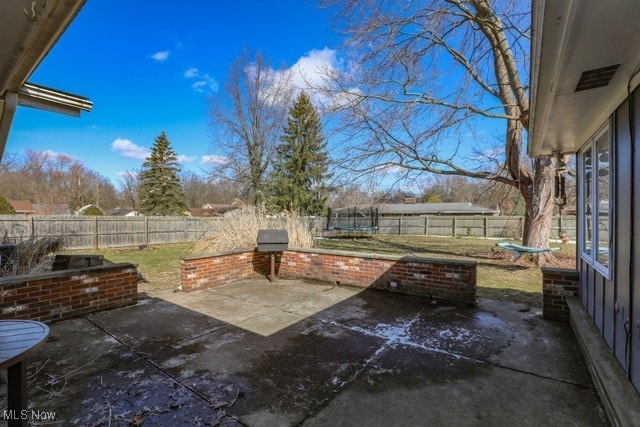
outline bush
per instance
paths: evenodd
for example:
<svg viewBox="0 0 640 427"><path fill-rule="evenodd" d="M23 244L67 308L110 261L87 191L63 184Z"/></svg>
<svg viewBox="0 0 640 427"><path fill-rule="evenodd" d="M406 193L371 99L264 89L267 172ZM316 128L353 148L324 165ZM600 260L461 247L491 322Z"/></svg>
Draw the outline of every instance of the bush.
<svg viewBox="0 0 640 427"><path fill-rule="evenodd" d="M89 216L103 216L104 214L102 210L96 206L94 205L89 205L82 213L82 215Z"/></svg>
<svg viewBox="0 0 640 427"><path fill-rule="evenodd" d="M289 247L313 247L313 234L307 220L299 215L286 212L277 217L269 217L265 207L258 208L250 206L246 206L226 214L211 221L211 230L194 244L193 253L197 254L232 250L257 246L258 231L262 229L285 229L289 232Z"/></svg>
<svg viewBox="0 0 640 427"><path fill-rule="evenodd" d="M0 195L0 214L4 215L7 214L15 214L16 212L14 208L13 207L3 195Z"/></svg>
<svg viewBox="0 0 640 427"><path fill-rule="evenodd" d="M18 275L42 273L50 270L52 258L50 255L62 249L64 244L63 238L59 236L36 237L32 236L27 239L15 244L12 239L8 237L5 229L3 236L0 236L0 244L5 245L14 244L15 246L15 257L5 261L0 268L0 276L13 276Z"/></svg>

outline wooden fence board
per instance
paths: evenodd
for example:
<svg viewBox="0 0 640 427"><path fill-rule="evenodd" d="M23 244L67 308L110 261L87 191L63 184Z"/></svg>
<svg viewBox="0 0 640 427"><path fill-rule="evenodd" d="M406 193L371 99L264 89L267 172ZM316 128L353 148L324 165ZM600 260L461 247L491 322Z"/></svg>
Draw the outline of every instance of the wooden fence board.
<svg viewBox="0 0 640 427"><path fill-rule="evenodd" d="M209 230L215 227L217 218L179 217L112 217L40 216L0 215L0 238L6 242L17 242L33 236L64 236L66 248L74 249L136 246L147 244L159 244L193 242L200 238ZM378 221L378 234L457 236L520 239L524 218L515 216L474 216L468 217L431 216L427 217L380 217ZM551 236L557 239L560 229L564 230L570 238L575 239L576 233L576 217L553 217ZM321 231L327 223L325 218L309 218L309 226ZM340 222L332 222L332 225L354 225L345 218L339 218ZM281 219L272 218L269 225L274 228L279 228ZM370 219L359 218L358 225L370 225Z"/></svg>

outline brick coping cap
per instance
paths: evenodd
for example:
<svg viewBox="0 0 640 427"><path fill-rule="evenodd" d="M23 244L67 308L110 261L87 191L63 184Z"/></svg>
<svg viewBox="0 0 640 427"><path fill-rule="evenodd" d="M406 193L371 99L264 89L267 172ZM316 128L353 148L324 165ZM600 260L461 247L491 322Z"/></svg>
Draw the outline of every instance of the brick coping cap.
<svg viewBox="0 0 640 427"><path fill-rule="evenodd" d="M438 259L413 256L393 255L372 253L365 253L333 250L312 248L306 248L290 247L286 252L300 252L302 253L334 255L370 259L377 259L393 261L419 262L435 264L456 265L463 265L473 267L477 266L477 262L473 261L456 260ZM228 255L239 254L249 252L255 252L257 248L239 248L241 249L205 254L192 256L182 257L182 260L187 261Z"/></svg>
<svg viewBox="0 0 640 427"><path fill-rule="evenodd" d="M48 272L39 274L32 274L4 277L0 279L0 286L19 283L23 283L33 281L58 278L82 274L89 274L102 271L120 270L130 268L136 268L136 265L129 263L117 263L113 264L106 264L106 265L64 270Z"/></svg>
<svg viewBox="0 0 640 427"><path fill-rule="evenodd" d="M547 273L552 274L573 274L577 275L578 271L575 269L554 268L552 268L554 267L542 267L541 270L543 274Z"/></svg>

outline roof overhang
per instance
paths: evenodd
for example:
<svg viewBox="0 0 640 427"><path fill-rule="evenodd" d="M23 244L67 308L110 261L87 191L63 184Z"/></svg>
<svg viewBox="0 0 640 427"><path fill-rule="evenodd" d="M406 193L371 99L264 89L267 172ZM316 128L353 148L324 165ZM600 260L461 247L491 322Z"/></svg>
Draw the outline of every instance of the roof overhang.
<svg viewBox="0 0 640 427"><path fill-rule="evenodd" d="M84 4L86 0L1 0L0 5L0 160L3 153L17 106L22 105L75 116L79 116L81 111L90 111L93 105L88 99L36 85L26 82L33 72L73 20Z"/></svg>
<svg viewBox="0 0 640 427"><path fill-rule="evenodd" d="M87 98L67 93L31 83L25 83L18 91L18 97L17 101L19 105L65 114L77 117L80 116L81 111L91 111L93 105L91 101Z"/></svg>
<svg viewBox="0 0 640 427"><path fill-rule="evenodd" d="M640 81L632 78L640 67L640 0L532 0L531 84L531 116L528 145L528 153L531 157L564 153L572 153L578 150L627 97L628 86L633 90ZM578 82L583 72L620 63L620 66L607 86L575 92Z"/></svg>

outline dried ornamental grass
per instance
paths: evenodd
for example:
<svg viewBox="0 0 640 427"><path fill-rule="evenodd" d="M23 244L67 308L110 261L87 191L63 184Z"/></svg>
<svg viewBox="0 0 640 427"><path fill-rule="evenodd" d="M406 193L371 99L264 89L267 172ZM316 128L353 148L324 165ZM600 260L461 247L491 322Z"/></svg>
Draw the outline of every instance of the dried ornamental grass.
<svg viewBox="0 0 640 427"><path fill-rule="evenodd" d="M212 220L211 230L194 244L193 252L197 254L226 251L256 246L258 231L262 229L287 229L289 237L289 246L298 247L313 247L313 232L307 219L296 214L285 212L275 217L269 215L264 207L245 206Z"/></svg>
<svg viewBox="0 0 640 427"><path fill-rule="evenodd" d="M65 240L60 236L52 236L38 237L32 236L16 244L15 251L15 259L7 260L0 269L0 276L10 276L41 273L50 270L52 259L50 255L62 249ZM0 239L0 244L11 244L11 239L7 238L5 233L4 237Z"/></svg>

